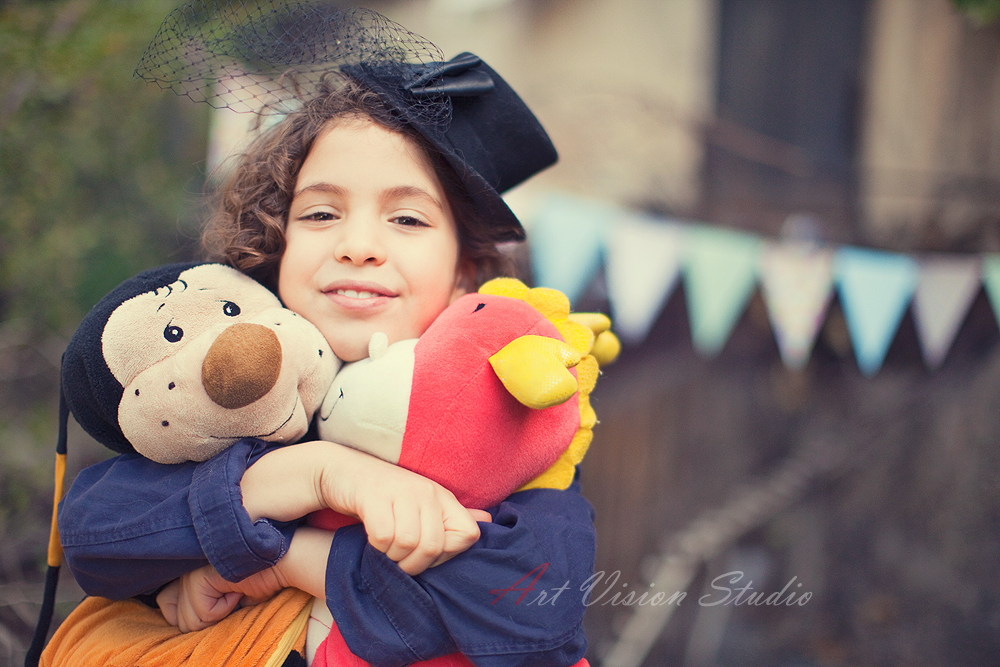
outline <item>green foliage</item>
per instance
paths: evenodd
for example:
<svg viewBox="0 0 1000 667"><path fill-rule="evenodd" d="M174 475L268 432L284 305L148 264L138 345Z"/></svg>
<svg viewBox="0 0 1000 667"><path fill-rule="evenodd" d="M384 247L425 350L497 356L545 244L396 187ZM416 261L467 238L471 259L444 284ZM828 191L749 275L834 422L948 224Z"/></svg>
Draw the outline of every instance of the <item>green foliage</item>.
<svg viewBox="0 0 1000 667"><path fill-rule="evenodd" d="M71 332L84 312L115 284L145 267L190 257L197 232L196 214L202 188L208 109L131 77L135 66L162 19L175 7L177 0L52 0L45 2L9 2L0 4L0 321L24 317L39 328L64 333Z"/></svg>
<svg viewBox="0 0 1000 667"><path fill-rule="evenodd" d="M1000 14L1000 0L952 0L956 8L970 16L976 23L982 26L988 25L996 21Z"/></svg>

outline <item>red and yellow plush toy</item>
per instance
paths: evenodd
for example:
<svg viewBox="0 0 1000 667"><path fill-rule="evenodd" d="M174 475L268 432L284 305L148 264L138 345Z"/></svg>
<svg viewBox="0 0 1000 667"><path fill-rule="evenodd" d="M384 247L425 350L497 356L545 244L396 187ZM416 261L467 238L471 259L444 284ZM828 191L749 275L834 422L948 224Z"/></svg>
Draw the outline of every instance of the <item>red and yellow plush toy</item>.
<svg viewBox="0 0 1000 667"><path fill-rule="evenodd" d="M420 338L388 345L384 335L372 336L370 358L341 367L318 330L302 318L285 309L267 289L231 268L216 264L163 266L125 282L98 304L81 325L64 356L63 393L69 409L91 436L117 452L134 451L161 463L206 460L236 440L248 436L286 442L300 439L317 410L319 437L369 452L441 483L468 507L489 508L521 488L567 488L590 442L596 418L588 400L602 364L612 361L620 349L605 315L570 313L568 299L555 289L529 288L514 279L497 279L452 304ZM316 655L317 664L361 664L334 630ZM309 518L314 525L335 529L352 521L328 511ZM448 664L468 664L464 656L446 656Z"/></svg>
<svg viewBox="0 0 1000 667"><path fill-rule="evenodd" d="M319 434L324 439L353 446L435 480L453 492L464 506L481 509L492 507L518 489L568 487L591 441L596 418L588 398L596 383L599 365L611 362L621 348L606 316L595 314L571 314L567 297L554 289L530 288L513 279L498 279L485 284L477 293L463 296L445 310L419 339L388 344L384 336L373 336L367 359L345 365L337 376L320 411ZM310 649L317 644L313 665L366 665L350 651L325 607L315 604L316 627L331 627L321 644L311 635L307 641ZM333 530L357 521L328 510L311 515L310 524ZM435 667L472 665L463 655L455 654L427 662Z"/></svg>

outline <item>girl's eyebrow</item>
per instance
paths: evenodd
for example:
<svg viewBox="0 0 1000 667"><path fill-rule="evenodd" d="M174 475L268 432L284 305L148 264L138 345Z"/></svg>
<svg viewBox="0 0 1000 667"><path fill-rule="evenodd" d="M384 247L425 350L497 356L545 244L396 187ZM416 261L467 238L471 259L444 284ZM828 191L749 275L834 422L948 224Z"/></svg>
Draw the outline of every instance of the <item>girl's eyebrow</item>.
<svg viewBox="0 0 1000 667"><path fill-rule="evenodd" d="M445 210L443 205L438 199L425 189L415 186L398 186L389 188L382 192L381 199L384 202L407 198L417 198L427 200L440 210Z"/></svg>
<svg viewBox="0 0 1000 667"><path fill-rule="evenodd" d="M320 182L308 185L293 193L293 197L297 197L306 192L317 192L323 194L329 194L342 196L346 194L346 190L340 186L325 182Z"/></svg>
<svg viewBox="0 0 1000 667"><path fill-rule="evenodd" d="M440 210L445 210L442 202L428 191L417 186L409 185L389 187L380 193L380 199L383 203L406 198L417 198L427 200ZM339 196L347 196L347 190L340 186L326 182L318 182L303 187L293 193L293 198L311 192Z"/></svg>

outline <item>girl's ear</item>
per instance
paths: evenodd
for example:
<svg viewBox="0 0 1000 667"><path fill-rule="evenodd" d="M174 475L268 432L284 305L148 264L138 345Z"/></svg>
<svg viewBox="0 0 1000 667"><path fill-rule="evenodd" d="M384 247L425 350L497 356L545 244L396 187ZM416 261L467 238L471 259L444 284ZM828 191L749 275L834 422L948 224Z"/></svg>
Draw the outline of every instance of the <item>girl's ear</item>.
<svg viewBox="0 0 1000 667"><path fill-rule="evenodd" d="M456 270L456 276L455 287L452 294L451 302L453 302L463 295L477 291L478 286L477 283L477 268L472 261L467 258L461 257Z"/></svg>

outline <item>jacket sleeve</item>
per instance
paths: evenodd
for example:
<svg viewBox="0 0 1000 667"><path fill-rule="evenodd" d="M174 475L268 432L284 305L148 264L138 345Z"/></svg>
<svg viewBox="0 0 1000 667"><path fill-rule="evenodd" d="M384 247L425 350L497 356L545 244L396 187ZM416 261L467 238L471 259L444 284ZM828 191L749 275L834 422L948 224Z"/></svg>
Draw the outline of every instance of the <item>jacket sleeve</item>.
<svg viewBox="0 0 1000 667"><path fill-rule="evenodd" d="M296 525L264 520L253 522L243 508L239 484L246 467L269 450L267 443L247 438L204 463L158 464L137 455L121 455L85 469L79 474L59 506L58 525L67 565L86 593L118 600L152 592L185 573L211 562L227 580L236 581L275 564L286 552Z"/></svg>
<svg viewBox="0 0 1000 667"><path fill-rule="evenodd" d="M350 650L371 664L392 667L460 651L479 667L560 666L573 665L585 655L587 645L582 624L585 608L583 591L594 570L595 540L592 509L575 484L566 491L539 489L516 493L491 511L493 523L480 523L482 537L471 549L413 578L407 575L381 553L368 545L362 525L338 529L326 569L327 603ZM359 604L364 599L375 600L375 606Z"/></svg>

